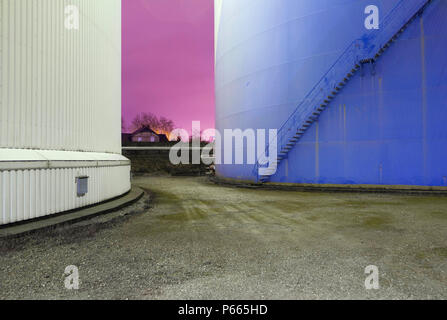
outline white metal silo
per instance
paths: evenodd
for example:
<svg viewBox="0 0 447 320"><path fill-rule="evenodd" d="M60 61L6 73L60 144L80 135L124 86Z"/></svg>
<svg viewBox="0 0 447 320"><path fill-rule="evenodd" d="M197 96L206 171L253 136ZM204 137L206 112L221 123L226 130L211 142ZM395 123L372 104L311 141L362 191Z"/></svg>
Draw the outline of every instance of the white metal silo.
<svg viewBox="0 0 447 320"><path fill-rule="evenodd" d="M121 153L121 0L38 0L0 0L0 225L41 217L97 203L123 194L130 190L130 162Z"/></svg>

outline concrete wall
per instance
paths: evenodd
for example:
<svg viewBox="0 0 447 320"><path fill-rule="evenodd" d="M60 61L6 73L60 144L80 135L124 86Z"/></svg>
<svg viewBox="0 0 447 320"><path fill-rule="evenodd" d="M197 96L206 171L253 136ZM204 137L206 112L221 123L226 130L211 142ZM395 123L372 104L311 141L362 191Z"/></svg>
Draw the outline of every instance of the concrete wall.
<svg viewBox="0 0 447 320"><path fill-rule="evenodd" d="M187 165L173 165L169 159L169 151L168 147L162 147L158 149L155 147L151 147L155 149L141 150L124 150L123 155L132 161L132 173L137 175L146 174L152 174L156 173L176 175L204 175L207 170L207 166L202 163L198 165L191 164ZM190 157L191 159L191 152Z"/></svg>

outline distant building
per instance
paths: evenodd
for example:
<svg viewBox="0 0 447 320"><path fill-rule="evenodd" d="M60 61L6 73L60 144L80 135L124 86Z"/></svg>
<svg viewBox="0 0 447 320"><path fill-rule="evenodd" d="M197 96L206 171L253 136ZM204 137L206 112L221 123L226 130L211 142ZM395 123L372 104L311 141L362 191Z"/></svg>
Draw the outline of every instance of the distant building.
<svg viewBox="0 0 447 320"><path fill-rule="evenodd" d="M148 126L144 126L132 133L123 133L122 136L122 144L125 145L126 143L137 142L153 143L162 142L167 142L169 141L166 135L164 134L158 134L154 131Z"/></svg>
<svg viewBox="0 0 447 320"><path fill-rule="evenodd" d="M169 142L169 140L165 134L158 134L159 138L159 142Z"/></svg>
<svg viewBox="0 0 447 320"><path fill-rule="evenodd" d="M131 142L131 138L132 134L130 133L122 133L121 136L122 141L122 145L126 145L127 143Z"/></svg>
<svg viewBox="0 0 447 320"><path fill-rule="evenodd" d="M134 142L159 142L160 139L157 133L154 131L148 126L145 126L141 128L132 133L131 137L131 141Z"/></svg>

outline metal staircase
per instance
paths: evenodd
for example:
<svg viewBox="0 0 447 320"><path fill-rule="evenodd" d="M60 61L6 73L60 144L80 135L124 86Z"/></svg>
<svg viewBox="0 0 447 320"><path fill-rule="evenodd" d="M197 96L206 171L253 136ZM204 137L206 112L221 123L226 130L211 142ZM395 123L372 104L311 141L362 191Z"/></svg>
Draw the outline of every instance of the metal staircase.
<svg viewBox="0 0 447 320"><path fill-rule="evenodd" d="M267 154L272 140L268 143L264 151L255 163L254 170L258 182L264 183L269 181L270 177L276 172L276 168L283 159L287 158L289 152L301 138L309 127L318 119L320 115L354 75L358 71L366 64L374 64L379 57L388 49L414 20L423 13L426 8L433 0L400 0L396 5L381 22L378 30L373 30L359 39L353 41L299 104L287 120L277 132L275 137L277 146L277 159L269 163ZM269 168L265 168L268 163Z"/></svg>

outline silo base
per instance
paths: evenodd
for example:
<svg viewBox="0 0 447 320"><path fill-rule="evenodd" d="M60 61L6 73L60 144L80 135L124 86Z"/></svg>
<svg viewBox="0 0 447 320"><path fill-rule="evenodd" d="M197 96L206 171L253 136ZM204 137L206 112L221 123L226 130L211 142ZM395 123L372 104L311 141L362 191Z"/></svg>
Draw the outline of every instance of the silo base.
<svg viewBox="0 0 447 320"><path fill-rule="evenodd" d="M46 216L79 208L102 202L109 199L122 195L130 190L130 161L121 155L116 154L81 152L59 151L26 150L22 149L0 149L0 225L4 225ZM83 177L85 185L81 186L80 181Z"/></svg>
<svg viewBox="0 0 447 320"><path fill-rule="evenodd" d="M326 192L357 192L380 193L390 193L413 194L443 195L447 196L447 187L403 185L386 185L352 184L317 184L295 183L277 183L273 182L263 183L259 183L249 180L241 180L219 176L216 176L211 178L214 183L224 185L236 187L254 188L276 190L303 191Z"/></svg>

